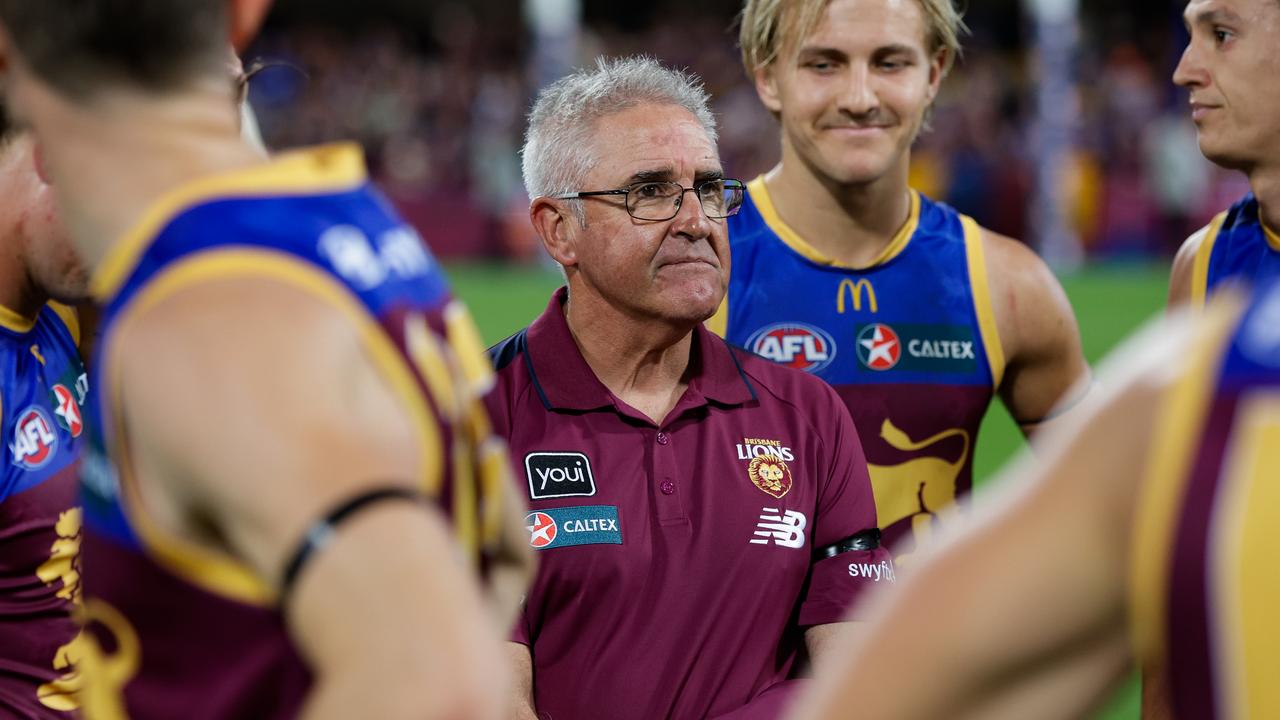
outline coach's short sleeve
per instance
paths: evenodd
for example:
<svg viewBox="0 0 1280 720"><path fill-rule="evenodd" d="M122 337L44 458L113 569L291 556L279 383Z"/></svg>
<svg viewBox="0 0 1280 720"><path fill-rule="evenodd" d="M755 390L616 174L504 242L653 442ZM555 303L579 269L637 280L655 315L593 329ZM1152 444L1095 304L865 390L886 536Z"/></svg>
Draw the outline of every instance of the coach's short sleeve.
<svg viewBox="0 0 1280 720"><path fill-rule="evenodd" d="M831 460L819 489L813 547L817 551L876 527L876 509L867 464L856 430L847 410L834 391L824 385L815 416L815 426L824 445L823 452ZM861 594L877 585L892 583L894 578L891 554L884 548L878 547L872 550L844 552L828 558L815 557L808 584L800 609L799 624L806 627L850 619L847 614L854 605Z"/></svg>

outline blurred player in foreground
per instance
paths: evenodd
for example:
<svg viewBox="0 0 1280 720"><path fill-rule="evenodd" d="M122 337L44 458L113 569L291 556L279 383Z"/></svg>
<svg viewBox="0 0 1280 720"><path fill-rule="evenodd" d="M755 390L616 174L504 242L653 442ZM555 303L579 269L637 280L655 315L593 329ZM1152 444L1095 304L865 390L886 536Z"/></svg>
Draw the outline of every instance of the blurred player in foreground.
<svg viewBox="0 0 1280 720"><path fill-rule="evenodd" d="M1038 446L1039 461L1013 469L1007 500L934 553L895 591L877 597L871 632L849 655L820 668L820 691L805 700L796 720L847 718L1077 718L1096 705L1136 658L1156 673L1166 672L1174 717L1192 720L1280 717L1280 688L1275 681L1280 655L1280 626L1274 618L1280 587L1274 567L1280 516L1280 284L1268 284L1248 302L1237 290L1222 293L1201 316L1176 315L1131 341L1103 378L1111 393L1078 412Z"/></svg>
<svg viewBox="0 0 1280 720"><path fill-rule="evenodd" d="M492 438L480 395L493 382L473 325L419 239L369 184L358 149L338 144L267 159L244 139L225 65L227 37L245 42L267 9L264 0L92 0L74 4L2 0L0 43L11 107L36 133L74 240L93 271L92 290L105 307L90 400L90 451L83 463L86 644L82 654L85 715L92 718L488 718L501 716L506 696L499 637L475 571L517 565L523 559L503 537L510 479L503 442ZM506 621L516 598L509 592L498 615Z"/></svg>
<svg viewBox="0 0 1280 720"><path fill-rule="evenodd" d="M81 512L77 500L76 462L84 434L82 407L89 385L78 351L79 327L75 313L63 303L74 303L88 297L88 275L57 217L52 190L37 175L31 136L12 127L0 109L0 414L0 439L0 636L0 716L37 719L73 717L79 680L73 664L81 652L72 611L81 598L80 569Z"/></svg>
<svg viewBox="0 0 1280 720"><path fill-rule="evenodd" d="M970 490L977 431L996 392L1026 434L1050 419L1052 407L1068 408L1088 386L1076 382L1088 373L1073 312L1060 286L1045 264L1023 244L982 229L972 220L908 187L911 145L925 125L938 88L958 54L961 21L950 0L748 0L743 13L740 38L744 62L762 101L780 122L782 157L779 166L748 184L748 202L731 222L732 274L727 300L709 326L730 340L774 360L815 373L834 386L851 412L867 454L881 526L901 562L931 533L936 512ZM1074 385L1078 394L1058 403Z"/></svg>
<svg viewBox="0 0 1280 720"><path fill-rule="evenodd" d="M1192 0L1185 8L1184 16L1191 38L1174 75L1174 82L1190 91L1191 114L1198 131L1200 149L1209 160L1225 168L1239 170L1248 176L1251 192L1184 243L1175 260L1168 302L1172 306L1188 302L1199 308L1219 284L1231 278L1261 279L1280 276L1280 81L1280 3L1276 0Z"/></svg>

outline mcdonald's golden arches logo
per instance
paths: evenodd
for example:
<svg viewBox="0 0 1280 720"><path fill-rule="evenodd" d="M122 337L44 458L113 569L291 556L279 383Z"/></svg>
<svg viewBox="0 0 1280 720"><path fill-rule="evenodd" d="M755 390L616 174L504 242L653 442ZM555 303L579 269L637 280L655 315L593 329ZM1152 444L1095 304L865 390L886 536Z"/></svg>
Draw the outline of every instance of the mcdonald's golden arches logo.
<svg viewBox="0 0 1280 720"><path fill-rule="evenodd" d="M842 314L846 313L846 288L851 299L852 308L856 312L862 312L863 294L865 290L870 313L878 313L878 304L874 287L869 279L863 278L856 281L845 277L838 286L836 303L838 313Z"/></svg>

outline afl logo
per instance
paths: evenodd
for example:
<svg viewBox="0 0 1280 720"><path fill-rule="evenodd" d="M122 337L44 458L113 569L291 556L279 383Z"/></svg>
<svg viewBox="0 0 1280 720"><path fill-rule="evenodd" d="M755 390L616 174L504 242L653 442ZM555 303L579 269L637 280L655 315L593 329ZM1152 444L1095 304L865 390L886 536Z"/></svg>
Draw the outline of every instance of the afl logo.
<svg viewBox="0 0 1280 720"><path fill-rule="evenodd" d="M865 327L860 331L857 337L857 351L860 362L867 368L878 371L885 371L893 368L898 364L901 354L901 343L898 336L889 326L882 324L873 324Z"/></svg>
<svg viewBox="0 0 1280 720"><path fill-rule="evenodd" d="M22 412L15 424L13 442L10 448L14 463L28 470L39 469L49 462L56 452L57 444L57 436L53 424L43 410L37 406L31 406Z"/></svg>
<svg viewBox="0 0 1280 720"><path fill-rule="evenodd" d="M537 549L545 548L554 542L558 533L558 528L556 522L550 515L540 512L528 513L525 519L526 528L530 533L530 545Z"/></svg>
<svg viewBox="0 0 1280 720"><path fill-rule="evenodd" d="M801 323L780 323L760 329L748 339L747 346L751 351L781 365L815 373L830 365L836 354L836 347L833 338L821 329Z"/></svg>

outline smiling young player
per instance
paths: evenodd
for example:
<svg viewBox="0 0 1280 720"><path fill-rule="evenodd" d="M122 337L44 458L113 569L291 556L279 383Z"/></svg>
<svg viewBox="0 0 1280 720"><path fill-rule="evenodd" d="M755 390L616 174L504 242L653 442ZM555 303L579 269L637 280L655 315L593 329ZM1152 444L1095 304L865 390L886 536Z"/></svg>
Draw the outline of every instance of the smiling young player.
<svg viewBox="0 0 1280 720"><path fill-rule="evenodd" d="M894 548L901 561L932 531L934 513L970 489L976 433L994 393L998 393L1025 433L1033 432L1053 416L1058 402L1074 403L1084 390L1069 390L1088 374L1072 310L1059 284L1041 260L1023 244L984 230L972 220L908 187L911 145L924 127L939 86L959 52L960 19L949 0L749 0L744 10L740 38L744 62L761 99L780 123L782 158L773 170L749 183L743 211L731 219L732 277L726 302L709 324L714 331L771 359L813 372L834 386L852 413L867 454L882 529L888 542L907 537Z"/></svg>

